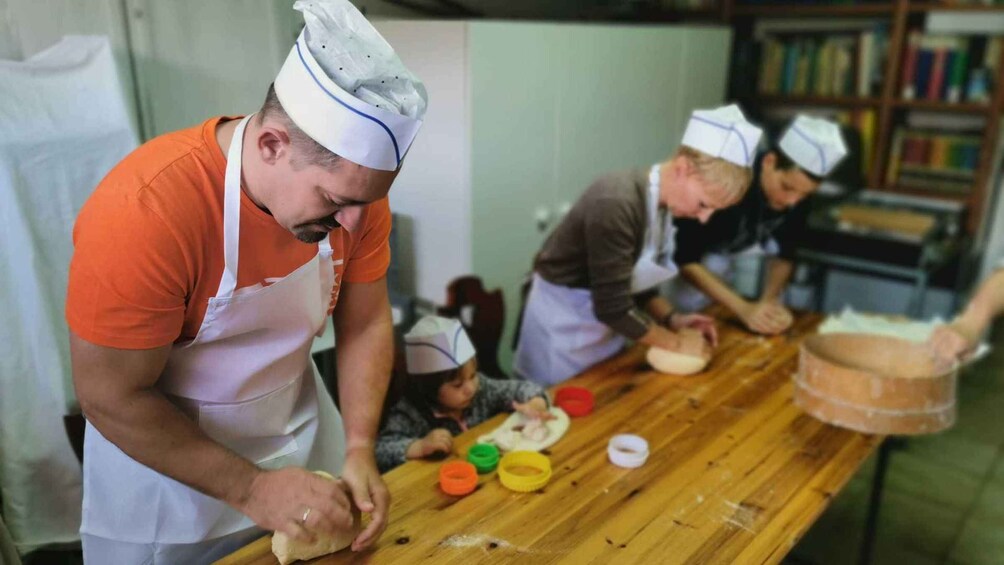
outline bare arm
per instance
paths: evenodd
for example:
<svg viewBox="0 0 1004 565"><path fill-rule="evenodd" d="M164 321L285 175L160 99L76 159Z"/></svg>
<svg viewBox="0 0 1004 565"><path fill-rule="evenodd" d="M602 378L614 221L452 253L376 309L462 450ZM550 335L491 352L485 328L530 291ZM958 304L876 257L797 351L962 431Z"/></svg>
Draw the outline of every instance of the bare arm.
<svg viewBox="0 0 1004 565"><path fill-rule="evenodd" d="M769 260L768 269L763 291L761 295L761 301L777 301L785 289L791 277L794 270L794 262L778 257Z"/></svg>
<svg viewBox="0 0 1004 565"><path fill-rule="evenodd" d="M981 333L986 329L992 319L1004 313L1004 269L998 269L982 283L968 305L966 309L960 318L969 322L975 327L979 327Z"/></svg>
<svg viewBox="0 0 1004 565"><path fill-rule="evenodd" d="M960 358L975 349L980 338L994 318L1004 313L1004 269L998 269L982 283L963 312L951 324L937 328L931 338L930 342L936 354L947 360Z"/></svg>
<svg viewBox="0 0 1004 565"><path fill-rule="evenodd" d="M264 528L283 531L295 537L309 539L312 535L299 521L309 502L317 515L308 526L313 531L332 533L351 524L348 501L341 489L301 469L264 472L249 461L206 436L199 427L168 400L155 386L165 367L171 346L145 350L125 350L99 346L70 334L72 368L75 387L85 417L107 439L135 460L198 491L218 499L243 512Z"/></svg>
<svg viewBox="0 0 1004 565"><path fill-rule="evenodd" d="M353 543L353 550L360 550L374 542L386 526L390 497L377 469L374 451L383 402L386 394L393 362L393 325L385 278L371 283L344 283L334 317L337 340L338 388L346 435L346 460L343 477L350 487L354 501L361 510L371 514L372 521Z"/></svg>
<svg viewBox="0 0 1004 565"><path fill-rule="evenodd" d="M664 296L656 294L645 305L647 313L660 325L672 331L677 332L682 329L689 328L699 331L705 338L712 348L718 345L718 337L714 319L709 316L697 313L691 314L675 313L674 308Z"/></svg>
<svg viewBox="0 0 1004 565"><path fill-rule="evenodd" d="M691 263L682 267L681 272L685 279L712 299L738 315L751 305L747 301L719 278L700 263Z"/></svg>
<svg viewBox="0 0 1004 565"><path fill-rule="evenodd" d="M660 323L667 319L674 310L673 306L661 295L655 294L645 305L646 312L657 322Z"/></svg>
<svg viewBox="0 0 1004 565"><path fill-rule="evenodd" d="M692 263L684 266L680 271L686 279L703 292L738 316L748 328L756 332L766 334L776 334L788 328L792 321L792 316L784 307L771 300L762 300L758 302L751 302L745 299L719 278L700 263ZM772 271L768 278L779 277L785 273L781 270ZM772 286L778 286L776 280ZM783 279L786 284L787 276ZM772 285L768 280L768 286Z"/></svg>
<svg viewBox="0 0 1004 565"><path fill-rule="evenodd" d="M253 481L260 471L256 466L204 435L197 425L163 396L155 386L166 364L170 346L144 350L127 350L104 347L90 343L71 333L70 340L74 384L85 417L107 439L136 460L199 491L236 507L246 501Z"/></svg>

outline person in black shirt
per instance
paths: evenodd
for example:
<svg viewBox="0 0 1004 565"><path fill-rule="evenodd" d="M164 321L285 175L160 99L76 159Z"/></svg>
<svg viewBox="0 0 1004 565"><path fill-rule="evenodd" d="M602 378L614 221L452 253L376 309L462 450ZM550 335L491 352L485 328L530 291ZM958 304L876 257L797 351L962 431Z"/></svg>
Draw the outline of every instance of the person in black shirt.
<svg viewBox="0 0 1004 565"><path fill-rule="evenodd" d="M675 260L688 284L678 284L674 303L682 307L699 308L704 297L694 297L695 290L723 305L737 315L750 330L763 334L776 334L786 330L792 323L791 313L781 304L781 296L793 272L795 248L805 227L809 209L807 197L816 191L825 176L830 173L848 152L837 125L826 120L799 115L789 126L778 142L768 140L769 148L756 156L752 187L737 205L720 212L704 225L692 220L679 220L678 225ZM761 296L758 300L748 300L735 291L722 277L728 272L733 258L739 254L765 253L776 256L769 262Z"/></svg>

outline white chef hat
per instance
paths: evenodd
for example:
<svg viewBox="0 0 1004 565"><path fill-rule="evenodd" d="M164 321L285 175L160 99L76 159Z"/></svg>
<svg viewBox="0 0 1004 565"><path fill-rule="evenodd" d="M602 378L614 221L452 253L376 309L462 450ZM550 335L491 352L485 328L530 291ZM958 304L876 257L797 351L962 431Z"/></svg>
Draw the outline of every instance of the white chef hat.
<svg viewBox="0 0 1004 565"><path fill-rule="evenodd" d="M475 350L461 323L457 320L428 315L420 319L404 337L406 352L407 371L412 374L427 374L459 368L475 356Z"/></svg>
<svg viewBox="0 0 1004 565"><path fill-rule="evenodd" d="M282 107L297 126L325 148L360 165L381 170L396 170L418 132L427 106L427 94L422 82L407 69L387 42L348 0L297 0L293 7L303 13L306 24L275 79L274 88Z"/></svg>
<svg viewBox="0 0 1004 565"><path fill-rule="evenodd" d="M751 167L756 152L756 148L763 130L747 121L737 105L732 104L713 109L693 111L683 137L682 144L712 156L721 158L744 167Z"/></svg>
<svg viewBox="0 0 1004 565"><path fill-rule="evenodd" d="M781 138L779 144L781 150L802 169L816 176L823 177L830 173L847 154L847 148L838 126L834 123L824 119L810 117L805 115L798 115L793 121Z"/></svg>

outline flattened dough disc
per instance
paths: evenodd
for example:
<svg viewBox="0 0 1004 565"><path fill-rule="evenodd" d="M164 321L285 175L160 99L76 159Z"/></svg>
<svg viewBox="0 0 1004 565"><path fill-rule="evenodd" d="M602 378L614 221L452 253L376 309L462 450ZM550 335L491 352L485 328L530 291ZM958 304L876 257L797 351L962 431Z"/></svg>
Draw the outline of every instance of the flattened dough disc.
<svg viewBox="0 0 1004 565"><path fill-rule="evenodd" d="M551 406L550 411L556 418L545 423L549 433L543 440L537 441L524 435L521 430L529 420L522 414L518 412L513 413L497 428L488 434L479 437L478 443L491 443L497 446L501 451L539 451L554 445L568 430L570 423L569 416L560 408Z"/></svg>

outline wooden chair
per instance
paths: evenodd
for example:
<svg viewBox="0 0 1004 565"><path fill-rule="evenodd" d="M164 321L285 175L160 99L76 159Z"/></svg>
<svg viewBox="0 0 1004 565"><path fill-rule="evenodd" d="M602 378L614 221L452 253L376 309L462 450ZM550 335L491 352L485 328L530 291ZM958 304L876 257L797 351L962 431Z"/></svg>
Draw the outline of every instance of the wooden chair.
<svg viewBox="0 0 1004 565"><path fill-rule="evenodd" d="M475 276L463 276L452 281L447 289L447 304L436 311L439 315L459 319L467 332L475 348L480 372L490 377L506 379L510 377L500 368L498 360L498 350L504 326L504 314L505 310L503 294L499 288L487 293L480 278Z"/></svg>

